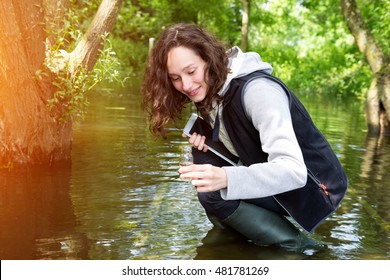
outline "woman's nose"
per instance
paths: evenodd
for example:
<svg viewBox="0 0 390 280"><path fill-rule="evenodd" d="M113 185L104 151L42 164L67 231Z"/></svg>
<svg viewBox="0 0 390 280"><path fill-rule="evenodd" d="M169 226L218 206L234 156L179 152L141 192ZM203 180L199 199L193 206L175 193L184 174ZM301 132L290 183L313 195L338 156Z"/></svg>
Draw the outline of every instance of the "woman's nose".
<svg viewBox="0 0 390 280"><path fill-rule="evenodd" d="M192 80L191 79L187 77L188 78L182 78L182 82L183 90L184 91L186 92L191 90L192 82Z"/></svg>

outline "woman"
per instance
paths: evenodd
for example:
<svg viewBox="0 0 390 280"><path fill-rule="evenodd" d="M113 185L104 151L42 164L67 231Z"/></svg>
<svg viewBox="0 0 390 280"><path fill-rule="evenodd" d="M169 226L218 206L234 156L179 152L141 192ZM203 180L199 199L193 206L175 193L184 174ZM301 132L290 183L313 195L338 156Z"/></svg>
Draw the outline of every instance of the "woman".
<svg viewBox="0 0 390 280"><path fill-rule="evenodd" d="M301 197L305 200L308 174L300 144L297 139L293 125L291 104L301 104L289 92L281 82L271 76L272 68L270 64L263 62L257 52L242 53L238 46L226 51L223 45L214 37L197 26L189 24L177 24L166 29L159 38L151 54L144 82L144 106L149 115L151 132L164 136L164 126L170 121L180 119L183 107L190 102L194 102L198 111L214 130L213 139L222 142L231 153L240 158L242 165L238 167L229 166L208 152L204 135L194 133L188 140L194 147L196 164L178 169L181 178L190 178L198 193L199 200L213 224L220 227L227 225L235 229L259 245L275 245L286 250L299 252L309 248L321 248L320 244L303 233L284 217L292 215L308 231L312 230L328 215L335 210L345 191L338 191L340 194L332 209L325 214L313 214L314 218L307 219L299 201Z"/></svg>

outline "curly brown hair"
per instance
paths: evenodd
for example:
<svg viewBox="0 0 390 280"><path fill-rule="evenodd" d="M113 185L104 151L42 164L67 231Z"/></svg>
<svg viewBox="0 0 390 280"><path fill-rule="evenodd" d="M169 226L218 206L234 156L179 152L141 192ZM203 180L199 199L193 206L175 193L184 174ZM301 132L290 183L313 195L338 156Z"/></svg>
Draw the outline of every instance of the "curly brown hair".
<svg viewBox="0 0 390 280"><path fill-rule="evenodd" d="M143 107L148 115L150 129L153 134L164 136L165 134L164 126L170 121L175 121L180 119L182 111L187 103L190 103L190 99L175 89L168 75L167 62L167 58L169 51L173 48L181 46L192 50L206 62L205 77L205 81L208 86L206 97L203 101L195 104L202 115L205 116L211 111L213 102L220 100L219 92L226 80L228 72L228 57L225 46L214 36L196 25L183 23L179 23L171 26L165 29L160 36L150 54L148 63L142 88L144 94Z"/></svg>

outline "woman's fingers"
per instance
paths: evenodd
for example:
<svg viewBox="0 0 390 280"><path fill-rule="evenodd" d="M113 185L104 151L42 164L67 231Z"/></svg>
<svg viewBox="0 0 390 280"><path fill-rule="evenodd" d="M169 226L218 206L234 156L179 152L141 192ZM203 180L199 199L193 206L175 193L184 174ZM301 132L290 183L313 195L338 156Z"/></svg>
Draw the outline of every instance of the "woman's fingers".
<svg viewBox="0 0 390 280"><path fill-rule="evenodd" d="M189 143L195 147L200 151L202 151L202 149L205 153L207 151L208 147L205 143L206 137L196 133L193 133L190 138L189 141Z"/></svg>
<svg viewBox="0 0 390 280"><path fill-rule="evenodd" d="M227 184L227 176L225 172L222 168L213 166L209 164L195 164L193 165L179 168L179 172L181 173L180 178L185 179L192 179L192 185L196 186L198 192L215 191L224 188L226 188Z"/></svg>
<svg viewBox="0 0 390 280"><path fill-rule="evenodd" d="M179 168L179 172L181 173L192 172L203 172L208 170L212 168L213 166L210 164L192 164L194 165L184 166Z"/></svg>

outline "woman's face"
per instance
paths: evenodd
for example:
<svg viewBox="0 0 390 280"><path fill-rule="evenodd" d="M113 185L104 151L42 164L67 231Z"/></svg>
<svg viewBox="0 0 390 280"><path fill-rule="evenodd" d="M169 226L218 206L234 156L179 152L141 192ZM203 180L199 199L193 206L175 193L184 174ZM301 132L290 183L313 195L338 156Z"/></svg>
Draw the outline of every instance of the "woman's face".
<svg viewBox="0 0 390 280"><path fill-rule="evenodd" d="M206 62L192 50L188 48L179 46L169 50L167 64L168 74L174 87L180 92L187 96L190 99L195 102L202 102L206 96L208 87L205 81L205 74Z"/></svg>

